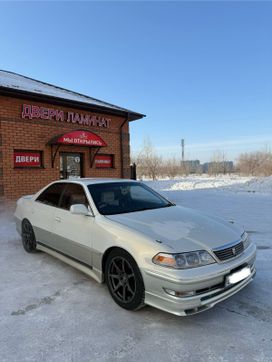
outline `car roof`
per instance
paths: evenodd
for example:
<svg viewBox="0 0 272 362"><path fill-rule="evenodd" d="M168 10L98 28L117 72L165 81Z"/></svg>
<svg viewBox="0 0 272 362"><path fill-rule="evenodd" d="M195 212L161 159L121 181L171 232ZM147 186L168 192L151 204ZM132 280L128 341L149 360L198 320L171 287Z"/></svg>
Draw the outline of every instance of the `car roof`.
<svg viewBox="0 0 272 362"><path fill-rule="evenodd" d="M57 183L61 182L70 183L77 183L85 185L85 186L93 184L113 183L122 182L137 182L137 181L129 179L107 178L70 178L72 179L67 179L55 181Z"/></svg>

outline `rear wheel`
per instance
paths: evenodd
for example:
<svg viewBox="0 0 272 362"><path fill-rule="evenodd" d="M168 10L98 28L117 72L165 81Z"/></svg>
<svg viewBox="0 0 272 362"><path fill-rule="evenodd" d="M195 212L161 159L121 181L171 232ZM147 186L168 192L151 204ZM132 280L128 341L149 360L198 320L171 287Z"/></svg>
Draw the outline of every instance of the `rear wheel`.
<svg viewBox="0 0 272 362"><path fill-rule="evenodd" d="M140 271L134 259L125 251L121 249L114 249L109 255L106 262L105 276L107 285L110 293L115 302L122 307L129 310L136 310L144 306L144 291L145 293L144 285Z"/></svg>
<svg viewBox="0 0 272 362"><path fill-rule="evenodd" d="M36 251L36 240L33 228L31 224L28 220L24 219L22 222L22 243L25 250L26 251L30 253Z"/></svg>

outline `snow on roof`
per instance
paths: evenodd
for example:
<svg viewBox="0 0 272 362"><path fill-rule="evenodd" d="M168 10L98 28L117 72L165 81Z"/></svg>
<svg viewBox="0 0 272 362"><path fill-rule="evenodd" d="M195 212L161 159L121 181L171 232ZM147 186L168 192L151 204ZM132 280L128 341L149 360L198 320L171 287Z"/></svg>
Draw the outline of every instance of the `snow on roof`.
<svg viewBox="0 0 272 362"><path fill-rule="evenodd" d="M87 104L115 110L124 112L135 113L139 115L140 119L143 115L137 113L129 110L106 102L63 88L47 83L30 78L16 73L2 70L0 70L0 87L9 88L15 90L24 91L32 93L41 95L50 96L57 98L79 102Z"/></svg>

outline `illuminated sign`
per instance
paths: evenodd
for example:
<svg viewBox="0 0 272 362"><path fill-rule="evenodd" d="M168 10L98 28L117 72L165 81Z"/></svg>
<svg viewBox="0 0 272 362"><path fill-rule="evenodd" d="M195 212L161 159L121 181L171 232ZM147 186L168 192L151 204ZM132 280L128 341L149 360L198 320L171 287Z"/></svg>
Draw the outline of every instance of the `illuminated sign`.
<svg viewBox="0 0 272 362"><path fill-rule="evenodd" d="M42 161L41 152L39 151L14 151L14 167L18 168L19 167L29 167L38 168L42 166Z"/></svg>
<svg viewBox="0 0 272 362"><path fill-rule="evenodd" d="M111 119L106 117L96 115L92 115L83 113L67 112L60 110L51 108L41 107L33 105L23 104L22 112L21 117L24 119L28 118L29 119L56 120L55 121L65 122L74 124L78 124L84 126L98 127L105 128L109 128Z"/></svg>
<svg viewBox="0 0 272 362"><path fill-rule="evenodd" d="M98 168L113 168L113 155L96 155L95 158L95 167Z"/></svg>

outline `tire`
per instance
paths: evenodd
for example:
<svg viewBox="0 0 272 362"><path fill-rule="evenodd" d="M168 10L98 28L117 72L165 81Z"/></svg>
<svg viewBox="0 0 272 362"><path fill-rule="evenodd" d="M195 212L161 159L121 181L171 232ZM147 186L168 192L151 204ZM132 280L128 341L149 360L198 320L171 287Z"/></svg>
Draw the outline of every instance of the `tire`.
<svg viewBox="0 0 272 362"><path fill-rule="evenodd" d="M105 274L106 283L110 293L115 302L124 309L131 310L137 310L144 306L144 302L145 290L143 280L139 269L135 261L129 253L121 249L114 249L109 255L106 261Z"/></svg>
<svg viewBox="0 0 272 362"><path fill-rule="evenodd" d="M36 252L36 240L33 228L30 222L26 219L25 218L22 222L22 243L24 248L26 252L31 253Z"/></svg>

